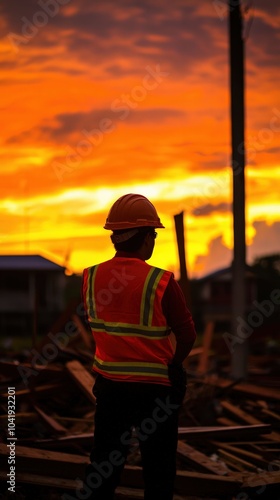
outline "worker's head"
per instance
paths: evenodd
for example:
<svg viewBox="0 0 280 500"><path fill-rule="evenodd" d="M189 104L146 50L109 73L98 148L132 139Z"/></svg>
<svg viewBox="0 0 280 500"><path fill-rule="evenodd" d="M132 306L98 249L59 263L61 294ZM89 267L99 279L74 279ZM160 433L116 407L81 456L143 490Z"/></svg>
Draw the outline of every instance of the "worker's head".
<svg viewBox="0 0 280 500"><path fill-rule="evenodd" d="M153 252L154 246L154 242L156 238L157 234L153 227L142 227L132 230L118 230L114 231L111 237L114 246L117 251L123 251L131 253L138 253L144 260L148 260L151 256Z"/></svg>
<svg viewBox="0 0 280 500"><path fill-rule="evenodd" d="M116 250L120 250L130 252L139 252L145 261L150 258L153 252L155 239L157 234L155 231L156 228L164 228L152 203L144 196L136 194L127 194L117 200L110 209L104 228L113 230L111 238Z"/></svg>

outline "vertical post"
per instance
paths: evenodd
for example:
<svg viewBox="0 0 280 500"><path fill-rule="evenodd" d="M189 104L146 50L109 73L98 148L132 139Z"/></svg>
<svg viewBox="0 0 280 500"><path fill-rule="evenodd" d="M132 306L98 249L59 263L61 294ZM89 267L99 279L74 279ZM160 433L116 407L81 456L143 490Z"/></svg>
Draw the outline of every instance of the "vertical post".
<svg viewBox="0 0 280 500"><path fill-rule="evenodd" d="M185 250L184 227L184 212L174 215L175 226L177 241L178 250L180 267L180 275L179 284L184 294L187 304L188 308L191 309L191 301L189 283L187 270Z"/></svg>
<svg viewBox="0 0 280 500"><path fill-rule="evenodd" d="M234 341L232 346L233 350L232 354L231 375L233 379L245 378L247 370L248 340L238 335L240 327L240 320L245 317L246 305L246 295L245 291L246 281L246 252L245 229L245 180L244 176L245 164L244 119L244 52L242 32L242 17L240 5L240 1L236 0L233 2L229 0L230 49L230 76L231 98L231 131L232 153L233 191L233 222L234 244L232 272L232 336L238 341Z"/></svg>
<svg viewBox="0 0 280 500"><path fill-rule="evenodd" d="M30 273L29 281L30 285L30 299L31 303L32 319L32 347L36 349L37 343L37 318L38 312L37 291L37 279L36 272L31 272L33 273Z"/></svg>

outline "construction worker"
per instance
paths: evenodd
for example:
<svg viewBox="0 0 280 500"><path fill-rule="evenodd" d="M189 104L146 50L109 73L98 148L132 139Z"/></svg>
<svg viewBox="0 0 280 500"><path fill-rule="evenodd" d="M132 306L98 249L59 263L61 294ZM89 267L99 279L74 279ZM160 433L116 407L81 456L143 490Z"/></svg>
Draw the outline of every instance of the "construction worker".
<svg viewBox="0 0 280 500"><path fill-rule="evenodd" d="M145 494L145 500L172 500L176 470L176 453L178 434L178 413L186 391L186 378L182 363L192 349L196 336L193 321L180 288L171 272L151 266L145 262L152 256L157 235L155 229L164 227L152 203L144 196L137 194L126 194L115 202L109 212L104 228L112 231L111 239L117 252L112 259L83 270L83 298L88 320L96 345L93 367L96 377L93 392L96 398L94 441L84 484L83 498L114 500L114 492L120 481L127 455L135 449L135 443L139 443ZM171 330L176 337L176 348L172 347L170 336Z"/></svg>

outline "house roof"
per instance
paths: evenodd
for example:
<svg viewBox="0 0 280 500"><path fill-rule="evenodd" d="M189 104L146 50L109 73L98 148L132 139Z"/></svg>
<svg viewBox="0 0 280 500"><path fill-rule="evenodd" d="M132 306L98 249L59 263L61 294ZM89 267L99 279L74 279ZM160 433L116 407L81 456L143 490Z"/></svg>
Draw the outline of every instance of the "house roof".
<svg viewBox="0 0 280 500"><path fill-rule="evenodd" d="M59 265L39 255L0 255L0 270L5 270L38 271L60 271L64 273L65 267Z"/></svg>
<svg viewBox="0 0 280 500"><path fill-rule="evenodd" d="M204 276L195 280L200 282L213 280L218 279L231 279L232 275L232 266L227 266L229 267L219 269ZM246 264L245 266L246 270L246 276L249 277L255 276L256 273L254 271L250 265Z"/></svg>

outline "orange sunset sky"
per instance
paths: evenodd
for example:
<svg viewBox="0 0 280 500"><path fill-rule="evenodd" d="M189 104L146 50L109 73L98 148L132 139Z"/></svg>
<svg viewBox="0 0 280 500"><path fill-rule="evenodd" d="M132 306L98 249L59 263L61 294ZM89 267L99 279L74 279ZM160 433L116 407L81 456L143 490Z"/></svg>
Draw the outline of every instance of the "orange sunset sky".
<svg viewBox="0 0 280 500"><path fill-rule="evenodd" d="M151 263L178 273L178 258L173 216L183 210L185 218L187 257L189 274L195 278L231 263L232 255L231 169L228 15L227 2L207 0L117 0L44 0L34 1L10 0L0 5L1 111L0 225L1 229L1 254L38 253L68 267L70 271L78 272L113 255L109 234L103 227L109 207L121 195L130 192L144 194L154 203L166 228L160 231ZM280 94L279 90L280 8L278 0L243 2L246 82L246 217L247 260L250 264L255 257L280 252Z"/></svg>

